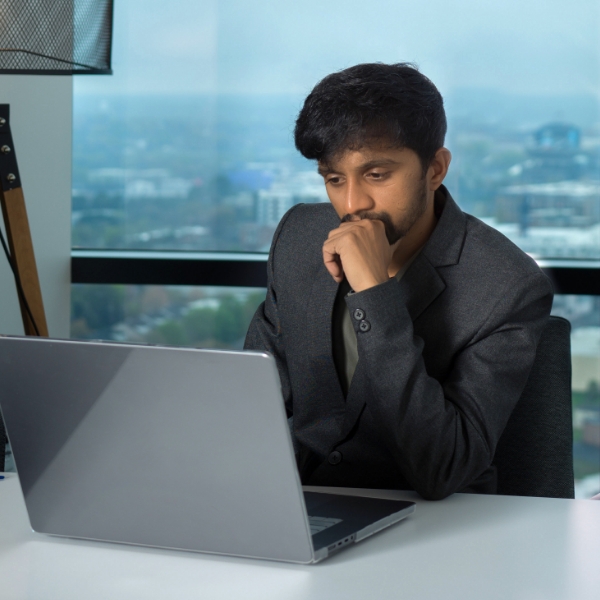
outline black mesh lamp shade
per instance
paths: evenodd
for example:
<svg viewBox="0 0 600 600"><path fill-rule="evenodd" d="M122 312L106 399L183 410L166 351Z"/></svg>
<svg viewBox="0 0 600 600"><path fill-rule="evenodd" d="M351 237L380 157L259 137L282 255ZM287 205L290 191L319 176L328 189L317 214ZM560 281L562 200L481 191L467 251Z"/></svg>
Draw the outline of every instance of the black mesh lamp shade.
<svg viewBox="0 0 600 600"><path fill-rule="evenodd" d="M111 63L113 0L0 0L0 74L47 74L51 75L96 74L112 74Z"/></svg>

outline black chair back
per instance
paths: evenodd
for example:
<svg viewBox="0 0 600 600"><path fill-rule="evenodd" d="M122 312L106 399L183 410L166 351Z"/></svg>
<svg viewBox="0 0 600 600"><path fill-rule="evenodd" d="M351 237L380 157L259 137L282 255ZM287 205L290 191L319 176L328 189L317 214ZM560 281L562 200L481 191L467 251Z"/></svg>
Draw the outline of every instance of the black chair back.
<svg viewBox="0 0 600 600"><path fill-rule="evenodd" d="M3 420L0 414L0 472L3 472L5 467L5 453L6 437Z"/></svg>
<svg viewBox="0 0 600 600"><path fill-rule="evenodd" d="M498 493L508 495L574 498L574 492L570 338L570 323L566 319L551 316L541 336L532 370L523 393L499 441L493 463L498 470Z"/></svg>

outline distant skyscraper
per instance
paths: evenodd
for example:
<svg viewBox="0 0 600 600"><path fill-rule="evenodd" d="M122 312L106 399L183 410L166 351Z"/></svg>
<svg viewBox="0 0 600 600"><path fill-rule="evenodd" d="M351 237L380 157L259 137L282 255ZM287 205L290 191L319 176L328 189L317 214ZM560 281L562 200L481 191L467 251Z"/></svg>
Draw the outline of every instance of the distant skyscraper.
<svg viewBox="0 0 600 600"><path fill-rule="evenodd" d="M527 149L528 159L510 169L516 185L505 187L497 191L495 217L499 223L518 223L521 235L525 235L530 227L590 227L600 223L600 186L597 169L598 154L581 147L581 130L573 125L555 122L544 125L533 133L533 145Z"/></svg>
<svg viewBox="0 0 600 600"><path fill-rule="evenodd" d="M580 148L581 133L578 127L564 123L550 123L543 126L533 133L534 145L527 150L531 158L523 166L523 180L531 183L554 182L572 180L579 180L585 176L591 163L591 157Z"/></svg>

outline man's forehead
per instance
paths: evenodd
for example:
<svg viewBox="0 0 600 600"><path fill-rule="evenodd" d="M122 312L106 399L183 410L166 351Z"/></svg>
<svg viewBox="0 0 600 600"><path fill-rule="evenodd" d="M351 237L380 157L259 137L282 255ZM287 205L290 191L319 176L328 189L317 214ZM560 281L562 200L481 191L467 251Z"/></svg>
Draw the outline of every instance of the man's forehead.
<svg viewBox="0 0 600 600"><path fill-rule="evenodd" d="M373 147L365 147L357 150L347 150L327 160L322 160L318 162L318 172L323 174L340 171L349 168L357 168L379 164L395 164L408 157L409 154L417 154L407 148Z"/></svg>

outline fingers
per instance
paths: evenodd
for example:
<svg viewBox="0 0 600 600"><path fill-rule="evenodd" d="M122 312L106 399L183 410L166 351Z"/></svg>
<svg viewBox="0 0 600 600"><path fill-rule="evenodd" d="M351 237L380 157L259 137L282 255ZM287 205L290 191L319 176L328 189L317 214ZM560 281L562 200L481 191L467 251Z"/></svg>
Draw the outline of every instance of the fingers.
<svg viewBox="0 0 600 600"><path fill-rule="evenodd" d="M323 260L326 268L336 282L339 283L344 280L344 271L342 263L341 255L344 250L344 245L348 244L348 235L351 234L351 223L342 223L340 227L330 232L323 246Z"/></svg>
<svg viewBox="0 0 600 600"><path fill-rule="evenodd" d="M335 251L331 251L323 247L323 258L324 264L330 274L335 281L339 284L344 278L344 274L341 262L340 256Z"/></svg>
<svg viewBox="0 0 600 600"><path fill-rule="evenodd" d="M331 230L322 248L324 265L336 283L341 283L345 277L341 257L344 246L348 244L348 236L356 237L352 234L354 228L361 220L357 218L351 222L343 222L337 229Z"/></svg>
<svg viewBox="0 0 600 600"><path fill-rule="evenodd" d="M376 236L385 235L385 226L382 220L376 219L360 219L356 218L356 220L346 221L340 224L339 227L329 232L329 239L336 236L346 234L352 231L362 234L369 232Z"/></svg>
<svg viewBox="0 0 600 600"><path fill-rule="evenodd" d="M339 255L345 246L352 245L357 246L370 247L376 244L379 238L385 239L385 228L383 223L379 220L362 220L342 223L337 229L330 231L327 239L323 247L331 252Z"/></svg>
<svg viewBox="0 0 600 600"><path fill-rule="evenodd" d="M336 283L340 283L346 277L355 290L364 287L369 287L387 279L387 268L390 259L389 254L390 248L385 235L385 226L381 220L358 219L341 223L339 227L331 231L322 248L324 265Z"/></svg>

